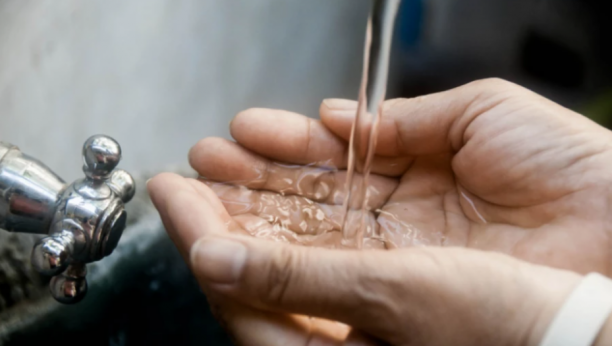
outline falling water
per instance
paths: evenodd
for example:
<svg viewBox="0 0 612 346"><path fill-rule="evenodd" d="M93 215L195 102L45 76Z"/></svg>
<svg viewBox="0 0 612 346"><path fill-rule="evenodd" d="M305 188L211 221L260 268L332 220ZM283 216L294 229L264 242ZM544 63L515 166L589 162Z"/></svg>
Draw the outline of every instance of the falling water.
<svg viewBox="0 0 612 346"><path fill-rule="evenodd" d="M343 205L344 212L342 226L343 246L361 248L366 225L365 219L367 214L368 182L377 141L377 135L386 88L393 30L396 16L400 0L374 0L372 10L367 25L364 55L364 60L357 112L353 123L349 145L349 155L346 184L347 193ZM350 202L353 198L361 202L361 219L360 226L356 229L347 227ZM364 178L353 187L353 178L356 171L361 172Z"/></svg>

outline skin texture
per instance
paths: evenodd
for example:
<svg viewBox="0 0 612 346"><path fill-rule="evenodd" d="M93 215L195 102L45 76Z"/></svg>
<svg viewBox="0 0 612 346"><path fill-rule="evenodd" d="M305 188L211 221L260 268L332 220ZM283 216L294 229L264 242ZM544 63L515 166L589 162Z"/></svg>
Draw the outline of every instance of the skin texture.
<svg viewBox="0 0 612 346"><path fill-rule="evenodd" d="M584 273L595 271L611 275L611 223L612 134L588 119L516 85L497 79L474 82L448 91L412 99L389 100L385 103L373 169L369 240L364 251L346 251L300 246L249 237L255 229L270 227L268 220L285 220L283 233L287 242L328 247L339 242L339 225L304 216L305 227L298 227L300 215L279 213L273 208L244 208L270 199L319 208L332 220L343 200L347 144L357 103L345 100L325 100L320 108L321 121L281 110L251 109L238 114L229 127L236 142L208 137L194 146L189 155L191 165L206 181L188 179L171 174L161 174L149 182L148 189L170 235L191 266L217 314L239 345L490 345L537 345L557 309ZM285 177L305 177L302 184L279 184ZM324 231L332 235L318 243L312 237ZM391 250L386 252L376 235L384 236ZM244 187L221 185L212 182L230 182ZM394 222L405 226L395 230L389 226Z"/></svg>

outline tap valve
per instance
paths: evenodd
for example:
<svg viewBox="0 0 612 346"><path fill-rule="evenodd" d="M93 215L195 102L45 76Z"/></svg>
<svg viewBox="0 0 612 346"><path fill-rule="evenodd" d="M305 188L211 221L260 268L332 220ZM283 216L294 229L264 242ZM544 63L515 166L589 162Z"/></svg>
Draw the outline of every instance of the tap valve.
<svg viewBox="0 0 612 346"><path fill-rule="evenodd" d="M125 171L115 169L121 158L121 148L115 140L107 136L98 135L88 138L83 147L83 169L85 177L67 185L40 162L21 153L16 147L0 143L0 227L9 231L48 234L34 245L31 258L33 267L42 274L52 276L50 290L55 299L63 303L75 303L81 300L87 292L86 265L110 255L117 245L126 225L125 203L129 202L135 194L135 183L130 174Z"/></svg>

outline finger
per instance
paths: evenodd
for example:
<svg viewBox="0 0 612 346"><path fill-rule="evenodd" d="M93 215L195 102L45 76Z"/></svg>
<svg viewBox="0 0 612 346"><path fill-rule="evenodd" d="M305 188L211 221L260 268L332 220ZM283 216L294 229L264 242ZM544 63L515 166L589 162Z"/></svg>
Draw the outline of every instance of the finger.
<svg viewBox="0 0 612 346"><path fill-rule="evenodd" d="M313 164L319 166L329 166L341 169L347 166L347 142L339 138L327 129L320 121L287 111L267 109L249 109L240 113L235 117L230 126L230 132L237 142L249 150L271 159L288 163L301 164ZM401 175L410 164L410 158L402 157L382 157L376 156L373 161L372 172L391 176Z"/></svg>
<svg viewBox="0 0 612 346"><path fill-rule="evenodd" d="M243 345L271 345L306 344L310 341L320 345L342 345L349 331L348 326L329 321L310 319L304 316L290 316L261 311L229 301L214 293L208 295L220 306L217 313L223 320L237 342ZM194 240L203 235L216 233L223 230L224 223L229 221L233 222L215 195L204 185L192 179L187 179L174 174L161 174L151 180L147 185L154 203L160 210L173 233L175 242L182 252L189 249Z"/></svg>
<svg viewBox="0 0 612 346"><path fill-rule="evenodd" d="M385 344L363 333L351 330L349 326L338 322L317 318L312 318L300 315L281 314L258 310L242 305L233 304L230 308L226 308L222 314L224 318L224 326L231 333L234 344L249 346L282 346L289 345L344 346L380 346Z"/></svg>
<svg viewBox="0 0 612 346"><path fill-rule="evenodd" d="M241 214L253 214L280 228L290 230L301 235L319 235L334 231L339 232L342 228L344 209L342 205L329 205L313 202L303 197L295 196L282 196L272 192L251 190L242 186L237 186L204 181L218 197L224 205L229 214L233 216ZM377 223L374 215L370 212L366 212L364 220L365 224L364 236L369 237L375 237L379 236ZM362 217L361 210L350 210L347 219L347 228L356 230L361 224Z"/></svg>
<svg viewBox="0 0 612 346"><path fill-rule="evenodd" d="M175 224L175 220L171 217L170 213L174 200L186 195L189 200L194 200L198 195L184 177L178 175L173 173L162 173L147 181L147 188L152 201L159 213L165 228L168 234L179 250L184 258L188 258L189 249L193 242L201 236L195 233L196 228L189 228L185 230L186 234L180 234Z"/></svg>
<svg viewBox="0 0 612 346"><path fill-rule="evenodd" d="M208 202L210 206L221 219L227 227L228 231L232 233L245 235L250 234L232 217L231 217L215 193L203 183L195 179L187 178L187 182L193 187L195 191L199 193Z"/></svg>
<svg viewBox="0 0 612 346"><path fill-rule="evenodd" d="M196 185L190 180L173 173L162 173L151 179L147 184L150 196L155 206L158 210L166 228L172 240L183 255L187 254L193 243L202 236L227 232L229 227L233 222L214 193L203 184Z"/></svg>
<svg viewBox="0 0 612 346"><path fill-rule="evenodd" d="M336 346L345 345L344 341L351 330L348 326L335 322L318 319L312 319L305 316L274 313L259 310L236 303L228 303L223 305L219 314L225 327L232 336L232 340L236 345L255 346L315 345L328 346ZM356 345L372 346L377 345L372 343L364 343Z"/></svg>
<svg viewBox="0 0 612 346"><path fill-rule="evenodd" d="M463 249L417 248L389 251L342 251L278 244L247 237L211 237L201 238L191 251L191 263L211 289L253 307L274 311L282 311L321 317L342 322L394 344L420 344L427 340L434 344L447 344L458 337L463 338L466 330L470 330L470 337L457 343L463 345L475 340L514 340L525 337L520 331L529 331L541 309L533 309L533 305L554 300L559 305L580 277L574 273L533 266L504 255ZM490 319L491 310L505 318ZM440 335L440 327L442 323L445 327Z"/></svg>
<svg viewBox="0 0 612 346"><path fill-rule="evenodd" d="M337 171L315 166L296 166L274 163L265 158L250 152L234 142L219 138L207 138L200 141L190 152L189 156L191 165L202 176L214 181L225 182L243 185L251 189L266 190L280 193L286 195L298 195L318 202L330 204L344 204L346 189L345 185L346 171ZM397 185L397 180L377 175L370 175L368 189L369 193L368 204L370 208L379 208L389 197ZM362 174L355 174L353 188L360 186L363 178ZM361 206L362 202L358 197L351 201L354 206ZM362 196L355 192L352 196Z"/></svg>
<svg viewBox="0 0 612 346"><path fill-rule="evenodd" d="M389 336L396 324L393 319L398 317L397 302L409 300L407 287L397 287L405 282L414 282L431 264L429 260L415 256L398 261L394 251L339 251L278 244L250 238L204 237L192 247L191 262L193 267L212 290L225 294L253 307L279 311L285 311L336 320L378 335ZM412 266L420 267L413 270Z"/></svg>
<svg viewBox="0 0 612 346"><path fill-rule="evenodd" d="M186 178L187 183L192 186L193 190L203 197L212 209L220 218L224 223L229 224L234 222L222 203L214 192L204 184L197 180L196 179Z"/></svg>
<svg viewBox="0 0 612 346"><path fill-rule="evenodd" d="M304 164L317 162L318 163L328 162L332 165L337 167L345 161L345 143L326 129L321 123L313 119L291 112L280 110L252 108L239 113L232 121L230 125L230 131L233 137L241 144L253 151L272 158L287 162Z"/></svg>
<svg viewBox="0 0 612 346"><path fill-rule="evenodd" d="M233 222L214 193L203 184L192 179L187 179L174 174L161 174L149 181L148 186L152 199L163 215L174 241L181 252L188 253L191 246L198 237L210 234L225 233L224 228L228 222ZM340 345L347 335L349 331L348 327L330 323L323 328L316 328L311 320L302 316L292 316L261 311L233 302L213 292L207 292L214 305L218 305L216 313L223 321L238 343L242 345L273 345L304 344L311 339L321 345ZM200 283L205 287L205 281Z"/></svg>
<svg viewBox="0 0 612 346"><path fill-rule="evenodd" d="M409 99L399 99L389 100L384 103L379 129L377 153L381 155L422 155L455 152L459 150L472 134L468 129L470 124L479 116L492 108L497 106L511 96L536 97L537 95L512 83L497 79L486 79L467 84L447 91ZM334 99L328 99L323 102L320 109L321 120L332 132L345 140L349 137L357 103L353 101ZM504 113L512 113L512 109Z"/></svg>
<svg viewBox="0 0 612 346"><path fill-rule="evenodd" d="M323 328L317 328L311 320L303 316L293 316L260 311L231 301L215 292L207 292L209 298L217 307L216 315L223 320L225 326L232 334L236 342L241 345L270 345L305 344L310 339L321 345L339 345L349 332L348 327L336 323L327 325ZM196 237L217 232L221 224L236 223L227 213L214 193L203 184L193 179L186 179L182 181L176 177L170 176L172 180L176 179L177 184L166 184L166 187L172 187L176 188L178 184L188 183L209 203L208 207L215 213L211 215L202 215L207 219L183 220L187 216L182 213L175 213L176 209L187 214L197 213L196 209L189 210L189 206L197 204L197 199L193 199L191 195L180 194L169 199L168 204L173 204L167 214L172 226L180 240L182 250L188 248ZM159 178L151 182L152 189L158 193L157 185L161 183ZM195 229L204 232L191 232ZM156 198L159 199L160 194L156 193ZM200 284L205 288L205 281Z"/></svg>

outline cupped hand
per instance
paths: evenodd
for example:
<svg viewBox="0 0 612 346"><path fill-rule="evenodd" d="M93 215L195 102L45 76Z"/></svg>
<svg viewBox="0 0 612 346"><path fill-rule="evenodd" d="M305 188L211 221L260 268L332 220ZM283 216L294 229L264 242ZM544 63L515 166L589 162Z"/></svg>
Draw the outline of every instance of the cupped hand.
<svg viewBox="0 0 612 346"><path fill-rule="evenodd" d="M388 250L338 250L294 245L227 233L232 218L214 194L201 183L169 174L153 179L149 185L168 231L182 252L188 257L191 268L208 298L214 314L224 325L237 345L260 346L303 345L307 346L444 345L511 345L534 346L538 344L554 314L581 277L575 273L530 264L502 254L458 248L417 247Z"/></svg>
<svg viewBox="0 0 612 346"><path fill-rule="evenodd" d="M457 320L455 333L463 326L477 328L465 338L486 337L475 330L502 332L496 319L486 319L491 312L538 314L518 303L516 293L537 297L530 301L538 312L556 305L577 278L567 273L534 266L502 256L476 251L432 248L354 253L277 244L225 234L226 230L310 245L328 245L339 243L348 136L357 104L342 100L327 100L321 107L321 122L285 111L254 109L239 114L230 126L237 143L215 138L204 139L189 153L192 166L206 179L205 183L172 175L161 175L149 183L150 192L171 236L186 256L197 239L219 237L241 244L230 253L243 256L253 272L261 272L260 286L240 270L220 271L210 276L205 261L193 254L194 268L212 301L219 305L222 316L242 344L296 344L309 338L345 342L347 326L319 319L313 320L288 313L308 314L341 321L395 345L414 340L437 340L433 317L441 318L445 305L457 303L457 314L448 313L449 318ZM503 252L531 262L582 272L597 271L610 274L610 177L612 149L610 133L587 119L515 85L497 80L483 80L445 92L412 99L386 101L373 169L367 247L404 247L418 244L462 247ZM215 284L215 274L236 273L233 284ZM228 248L218 245L208 252L220 259ZM535 279L549 274L555 289ZM264 340L291 338L298 343L272 343ZM353 303L343 303L335 290L353 298ZM349 338L366 342L367 336L354 332ZM323 285L318 273L337 278ZM285 295L293 292L294 302L284 306ZM297 281L292 278L312 265L312 269ZM268 258L250 263L251 256ZM230 182L241 187L210 182ZM431 291L438 284L445 289ZM261 342L251 342L256 334ZM307 289L319 291L319 297Z"/></svg>
<svg viewBox="0 0 612 346"><path fill-rule="evenodd" d="M385 103L370 188L370 209L366 247L399 247L419 245L459 246L478 249L500 251L528 261L583 272L595 270L611 275L612 245L612 137L610 131L575 113L514 84L500 80L482 80L449 91L412 99L389 100ZM284 111L254 108L241 113L231 123L231 132L237 143L217 138L208 138L199 142L190 153L190 163L218 194L239 225L238 229L310 245L334 245L339 243L345 187L347 144L357 102L341 100L327 100L320 106L321 121ZM246 186L249 190L209 182L226 182ZM358 217L350 217L353 229Z"/></svg>

